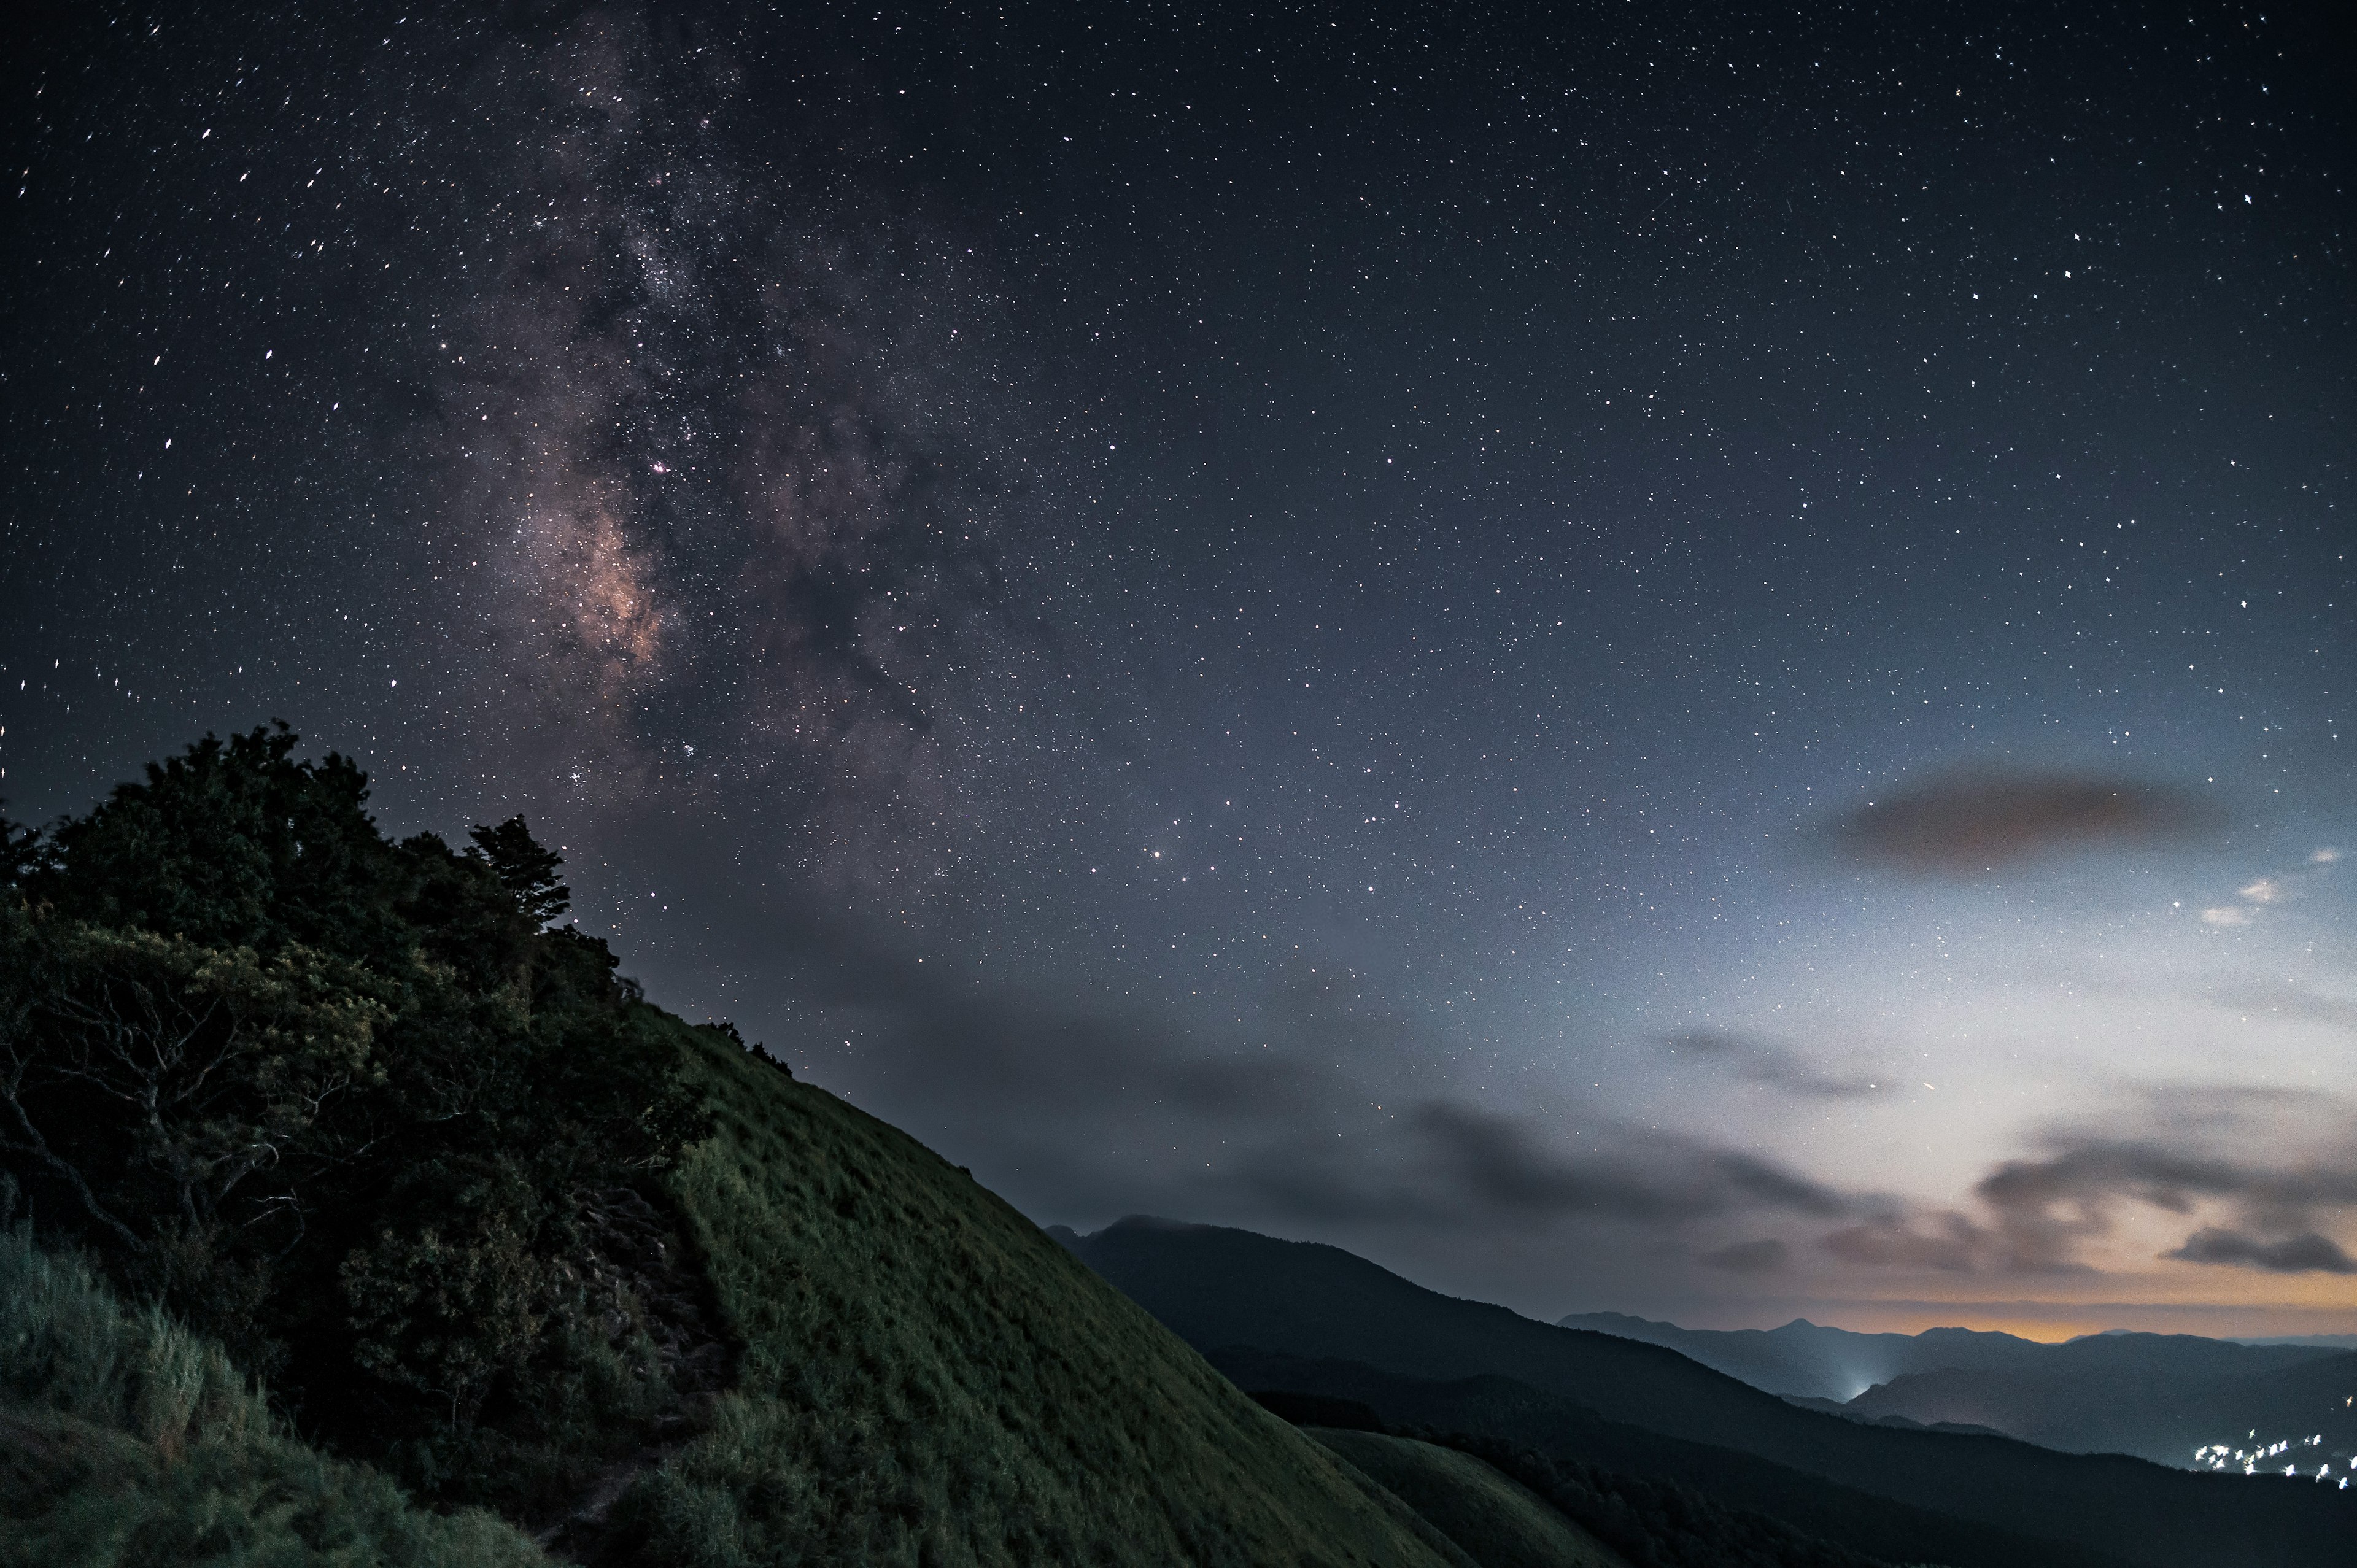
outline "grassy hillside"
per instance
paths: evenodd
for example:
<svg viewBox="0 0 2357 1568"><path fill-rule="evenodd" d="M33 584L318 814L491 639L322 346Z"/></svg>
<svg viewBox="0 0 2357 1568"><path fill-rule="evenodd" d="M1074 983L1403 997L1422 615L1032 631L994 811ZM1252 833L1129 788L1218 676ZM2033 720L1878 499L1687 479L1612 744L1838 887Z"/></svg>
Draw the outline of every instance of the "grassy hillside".
<svg viewBox="0 0 2357 1568"><path fill-rule="evenodd" d="M1359 1490L1327 1453L1252 1402L1182 1343L965 1174L897 1131L743 1051L726 1035L664 1021L716 1108L716 1132L685 1156L670 1183L707 1259L725 1317L744 1346L739 1385L720 1400L709 1428L637 1485L619 1509L645 1561L660 1563L1302 1563L1437 1564L1442 1560Z"/></svg>
<svg viewBox="0 0 2357 1568"><path fill-rule="evenodd" d="M1237 1391L1181 1342L974 1182L901 1134L789 1077L723 1026L694 1027L646 1004L606 945L568 922L561 859L516 819L471 829L462 848L425 832L395 843L366 813L369 779L350 758L301 759L285 725L201 741L39 832L0 822L0 1219L32 1217L5 1290L7 1418L0 1426L0 1508L7 1546L70 1563L474 1563L532 1558L520 1534L466 1507L490 1508L576 1561L681 1564L1441 1564L1449 1552L1413 1513ZM139 1314L106 1316L90 1282L58 1286L57 1256L82 1258ZM260 1375L302 1446L274 1426L245 1380Z"/></svg>
<svg viewBox="0 0 2357 1568"><path fill-rule="evenodd" d="M1415 1509L1484 1568L1629 1568L1626 1560L1550 1507L1528 1488L1474 1456L1416 1440L1368 1432L1312 1428L1311 1435Z"/></svg>
<svg viewBox="0 0 2357 1568"><path fill-rule="evenodd" d="M881 1122L745 1052L730 1036L644 1006L631 1023L649 1044L679 1052L716 1108L716 1129L673 1174L671 1185L740 1348L739 1378L692 1438L650 1448L617 1473L624 1495L599 1528L572 1538L592 1561L683 1564L1281 1563L1465 1568L1444 1540L1332 1455L1241 1394L1188 1348L956 1167ZM290 1435L221 1348L175 1326L159 1310L126 1311L86 1270L42 1252L22 1229L0 1234L0 1564L48 1568L332 1563L340 1568L544 1568L551 1560L513 1527L479 1509L430 1513L375 1470L328 1457Z"/></svg>
<svg viewBox="0 0 2357 1568"><path fill-rule="evenodd" d="M1500 1375L1576 1402L1611 1421L1757 1457L1866 1494L2158 1568L2193 1562L2245 1568L2343 1568L2357 1533L2357 1497L2307 1481L2188 1474L2115 1455L2063 1455L1998 1437L1877 1428L1798 1408L1656 1346L1535 1322L1497 1306L1441 1296L1340 1250L1210 1227L1127 1221L1066 1244L1190 1342L1208 1350L1243 1346L1300 1358L1332 1358L1427 1380Z"/></svg>
<svg viewBox="0 0 2357 1568"><path fill-rule="evenodd" d="M129 1313L84 1268L44 1255L22 1228L0 1232L0 1564L37 1568L124 1568L330 1563L341 1568L548 1568L549 1560L511 1527L478 1509L440 1515L414 1508L393 1481L366 1468L331 1461L287 1434L219 1346L178 1329L155 1312Z"/></svg>

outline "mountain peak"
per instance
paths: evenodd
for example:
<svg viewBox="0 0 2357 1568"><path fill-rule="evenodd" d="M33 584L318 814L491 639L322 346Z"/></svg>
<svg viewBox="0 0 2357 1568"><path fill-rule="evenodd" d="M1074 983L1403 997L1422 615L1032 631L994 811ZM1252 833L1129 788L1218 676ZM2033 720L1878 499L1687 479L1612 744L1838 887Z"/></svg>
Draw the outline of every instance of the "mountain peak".
<svg viewBox="0 0 2357 1568"><path fill-rule="evenodd" d="M1092 1239L1111 1235L1144 1232L1170 1233L1194 1233L1216 1230L1219 1227L1146 1215L1129 1215L1117 1219L1087 1238Z"/></svg>

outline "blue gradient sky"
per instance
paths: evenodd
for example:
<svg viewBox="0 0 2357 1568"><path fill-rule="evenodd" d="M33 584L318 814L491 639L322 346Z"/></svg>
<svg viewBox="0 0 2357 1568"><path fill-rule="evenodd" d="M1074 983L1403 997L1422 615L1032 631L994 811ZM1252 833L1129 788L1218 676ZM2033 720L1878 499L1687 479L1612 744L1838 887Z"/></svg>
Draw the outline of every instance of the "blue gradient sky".
<svg viewBox="0 0 2357 1568"><path fill-rule="evenodd" d="M91 8L26 54L7 318L0 791L20 819L80 809L151 755L274 715L373 768L385 825L451 832L519 811L568 857L577 909L667 1005L737 1021L822 1083L922 1137L1047 1223L1155 1212L1340 1241L1437 1287L1544 1314L1611 1307L1697 1323L2357 1331L2357 991L2348 742L2352 368L2345 105L2307 22L2223 9L2171 20L1938 5L1878 20L1716 8L1101 16L708 7L568 12L522 28L418 6L292 27ZM2124 816L2072 816L2039 789L2119 790ZM1869 826L1895 800L1925 837L1894 856Z"/></svg>

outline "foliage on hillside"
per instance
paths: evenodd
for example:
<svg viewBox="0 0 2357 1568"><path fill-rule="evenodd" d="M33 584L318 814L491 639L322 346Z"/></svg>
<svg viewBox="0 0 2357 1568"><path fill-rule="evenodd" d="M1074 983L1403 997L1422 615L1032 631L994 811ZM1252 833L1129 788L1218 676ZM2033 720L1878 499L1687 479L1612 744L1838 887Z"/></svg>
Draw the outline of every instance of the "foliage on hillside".
<svg viewBox="0 0 2357 1568"><path fill-rule="evenodd" d="M336 1519L352 1541L406 1518L389 1481L321 1459L269 1425L242 1378L265 1376L298 1431L345 1459L368 1458L437 1503L488 1502L579 1559L717 1567L740 1563L1443 1564L1422 1521L1239 1392L1182 1343L965 1175L891 1129L789 1076L726 1026L690 1026L645 1003L602 944L564 927L558 861L516 821L476 831L461 851L429 834L393 843L365 815L366 778L347 760L297 761L284 727L194 746L82 816L0 844L0 1209L28 1218L39 1248L90 1257L160 1344L222 1343L202 1353L246 1446L174 1445L148 1431L135 1376L114 1419L28 1395L0 1430L0 1505L64 1529L153 1493L276 1561L426 1561L382 1545L320 1546ZM91 1562L250 1560L235 1542L90 1557Z"/></svg>
<svg viewBox="0 0 2357 1568"><path fill-rule="evenodd" d="M509 1526L479 1510L437 1515L412 1508L392 1480L361 1467L328 1460L288 1435L220 1348L175 1326L159 1312L127 1313L86 1269L49 1258L20 1226L0 1232L0 1563L9 1568L239 1568L329 1562L349 1568L545 1568L547 1559Z"/></svg>
<svg viewBox="0 0 2357 1568"><path fill-rule="evenodd" d="M0 903L0 1169L45 1242L86 1249L131 1298L157 1302L271 1381L307 1429L388 1465L429 1493L520 1506L565 1493L673 1403L641 1305L602 1262L597 1212L632 1192L661 1195L654 1178L702 1124L669 1051L650 1047L635 1024L635 994L601 942L548 922L565 908L555 860L516 821L478 831L464 853L428 833L393 843L366 816L367 778L346 758L298 762L285 727L199 743L38 836L10 829Z"/></svg>

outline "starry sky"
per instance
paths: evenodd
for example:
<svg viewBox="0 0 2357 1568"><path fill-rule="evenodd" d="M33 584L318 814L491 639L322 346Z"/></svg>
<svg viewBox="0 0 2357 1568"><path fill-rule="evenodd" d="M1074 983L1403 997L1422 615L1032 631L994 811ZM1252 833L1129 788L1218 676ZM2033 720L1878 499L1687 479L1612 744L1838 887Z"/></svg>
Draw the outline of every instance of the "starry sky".
<svg viewBox="0 0 2357 1568"><path fill-rule="evenodd" d="M519 812L566 857L577 915L667 1006L737 1024L813 1081L909 1130L1046 1224L1154 1213L1340 1243L1437 1288L1544 1315L1616 1308L1704 1326L2146 1327L2240 1334L2357 1331L2357 901L2352 455L2357 390L2346 42L2318 6L51 6L9 53L0 329L0 793L16 820L48 821L197 736L278 719L369 766L386 829L448 833Z"/></svg>

